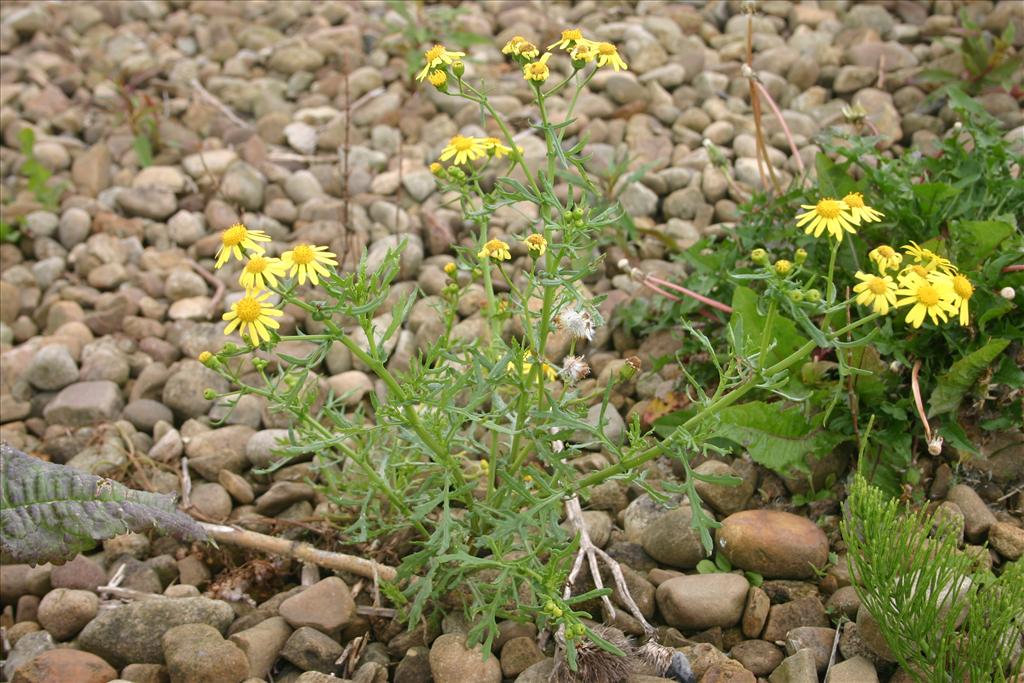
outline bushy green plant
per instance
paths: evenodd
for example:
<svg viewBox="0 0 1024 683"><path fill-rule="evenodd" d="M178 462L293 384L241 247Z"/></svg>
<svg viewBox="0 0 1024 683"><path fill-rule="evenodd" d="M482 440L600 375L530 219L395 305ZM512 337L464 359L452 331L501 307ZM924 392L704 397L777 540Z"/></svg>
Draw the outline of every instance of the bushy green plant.
<svg viewBox="0 0 1024 683"><path fill-rule="evenodd" d="M770 258L790 259L798 247L807 250L804 273L827 271L833 253L829 243L808 238L793 225L793 206L860 191L885 218L878 222L862 223L835 255L835 285L844 291L860 283L853 275L873 268L866 255L881 245L889 245L903 260L901 268L914 260L902 247L914 243L955 264L971 285L968 325L925 323L920 329L903 323L903 315L886 315L870 345L810 359L788 389L789 405L797 405L822 430L850 450L870 413L877 420L866 453L873 465L868 471L875 483L892 493L914 478L913 455L927 448L923 430L907 430L908 422L919 421L912 390L912 369L919 361L918 382L931 429L965 457L978 454L978 446L992 431L1022 428L1021 399L1024 375L1019 368L1024 325L1017 302L1000 294L1005 287L1018 292L1024 283L1024 274L1013 267L1023 258L1024 183L1014 177L1015 159L994 120L981 107L957 89L949 89L951 104L961 120L930 155L912 149L894 157L877 153L874 136L821 134L822 153L816 160L817 184L809 189L799 180L781 196L758 194L743 208L733 241L702 241L681 255L695 270L694 286L709 292L708 278L735 297L750 285L748 276L758 265L743 267L731 278L720 277L755 248L766 248ZM741 308L751 317L763 317L764 303L741 294ZM788 468L800 464L799 460L767 463ZM845 321L845 307L830 314ZM824 451L807 449L805 455L818 456ZM808 286L822 288L821 280Z"/></svg>
<svg viewBox="0 0 1024 683"><path fill-rule="evenodd" d="M899 666L921 683L959 683L963 681L1013 681L1024 669L1024 562L1007 562L999 576L980 568L976 560L959 549L957 535L949 521L939 521L924 511L910 512L859 475L850 491L841 530L849 549L848 559L858 595L878 627Z"/></svg>
<svg viewBox="0 0 1024 683"><path fill-rule="evenodd" d="M964 68L963 72L956 73L943 69L928 69L919 74L920 81L938 86L930 97L945 95L952 88L960 89L970 95L978 95L992 89L1013 91L1020 86L1023 61L1020 54L1013 51L1015 27L1013 22L1008 22L1000 35L994 35L982 29L963 8L960 15L962 29L959 49Z"/></svg>
<svg viewBox="0 0 1024 683"><path fill-rule="evenodd" d="M21 153L25 158L21 166L21 173L27 180L29 189L44 208L51 211L56 209L61 195L66 187L65 183L53 185L49 182L53 174L35 156L34 149L36 141L35 132L30 128L26 126L19 131L18 138Z"/></svg>

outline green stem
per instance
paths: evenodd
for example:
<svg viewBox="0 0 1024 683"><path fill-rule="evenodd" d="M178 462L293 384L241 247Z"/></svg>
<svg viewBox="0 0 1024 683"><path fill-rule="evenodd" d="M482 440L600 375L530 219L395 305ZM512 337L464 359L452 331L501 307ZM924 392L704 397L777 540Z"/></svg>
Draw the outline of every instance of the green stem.
<svg viewBox="0 0 1024 683"><path fill-rule="evenodd" d="M826 299L829 306L835 302L836 294L836 288L834 282L834 273L836 260L840 242L837 241L832 244L826 287Z"/></svg>
<svg viewBox="0 0 1024 683"><path fill-rule="evenodd" d="M770 301L769 308L764 325L761 338L758 359L758 365L759 369L763 369L766 361L766 356L775 316L777 311L777 302L773 297Z"/></svg>

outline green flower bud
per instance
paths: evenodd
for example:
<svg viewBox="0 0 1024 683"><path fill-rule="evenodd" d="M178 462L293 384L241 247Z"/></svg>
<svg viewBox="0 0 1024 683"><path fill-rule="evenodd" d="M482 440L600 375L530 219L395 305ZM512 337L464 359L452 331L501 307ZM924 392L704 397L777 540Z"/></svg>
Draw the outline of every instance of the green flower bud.
<svg viewBox="0 0 1024 683"><path fill-rule="evenodd" d="M756 248L750 253L750 257L753 263L760 265L766 265L768 260L768 254L764 249L760 248Z"/></svg>
<svg viewBox="0 0 1024 683"><path fill-rule="evenodd" d="M794 261L796 265L801 265L805 262L808 255L807 250L800 248L795 251L794 257Z"/></svg>
<svg viewBox="0 0 1024 683"><path fill-rule="evenodd" d="M208 388L204 390L203 395L204 399L210 401L217 399L217 393L213 388Z"/></svg>
<svg viewBox="0 0 1024 683"><path fill-rule="evenodd" d="M237 345L232 342L228 342L223 345L221 350L225 353L230 354L236 352L238 349Z"/></svg>
<svg viewBox="0 0 1024 683"><path fill-rule="evenodd" d="M798 303L802 302L804 299L804 293L799 290L790 290L787 294L791 301Z"/></svg>
<svg viewBox="0 0 1024 683"><path fill-rule="evenodd" d="M456 77L460 79L463 77L465 70L465 64L460 60L455 60L452 65L452 71Z"/></svg>
<svg viewBox="0 0 1024 683"><path fill-rule="evenodd" d="M774 264L774 268L777 274L784 276L788 274L792 270L793 264L788 260L780 259Z"/></svg>
<svg viewBox="0 0 1024 683"><path fill-rule="evenodd" d="M641 361L639 357L633 356L627 358L625 363L621 368L619 372L619 381L624 382L630 381L638 372L641 367Z"/></svg>
<svg viewBox="0 0 1024 683"><path fill-rule="evenodd" d="M812 303L816 303L820 301L822 297L821 292L817 289L808 289L804 294L804 300Z"/></svg>

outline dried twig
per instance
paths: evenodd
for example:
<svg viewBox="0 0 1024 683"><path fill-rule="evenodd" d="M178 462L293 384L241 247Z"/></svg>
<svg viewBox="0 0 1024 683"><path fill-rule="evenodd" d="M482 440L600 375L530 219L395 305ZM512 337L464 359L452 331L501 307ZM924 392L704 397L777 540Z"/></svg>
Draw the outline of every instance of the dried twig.
<svg viewBox="0 0 1024 683"><path fill-rule="evenodd" d="M709 306L728 314L732 313L733 309L726 304L722 303L681 286L643 272L638 268L631 267L627 259L621 259L617 265L620 269L628 273L632 279L660 294L674 300L680 299L664 291L661 287L672 289Z"/></svg>
<svg viewBox="0 0 1024 683"><path fill-rule="evenodd" d="M204 88L198 79L191 79L190 84L203 99L205 99L225 115L235 124L247 129L254 128L251 124L242 119L217 97Z"/></svg>
<svg viewBox="0 0 1024 683"><path fill-rule="evenodd" d="M215 287L215 292L208 307L207 318L214 318L225 293L226 288L223 282L203 267L193 259L189 259L189 264L204 280Z"/></svg>
<svg viewBox="0 0 1024 683"><path fill-rule="evenodd" d="M214 540L264 552L272 555L287 556L328 569L346 572L369 578L379 575L384 580L394 580L397 576L397 570L393 567L351 555L322 550L304 542L292 541L230 526L200 522L200 524Z"/></svg>

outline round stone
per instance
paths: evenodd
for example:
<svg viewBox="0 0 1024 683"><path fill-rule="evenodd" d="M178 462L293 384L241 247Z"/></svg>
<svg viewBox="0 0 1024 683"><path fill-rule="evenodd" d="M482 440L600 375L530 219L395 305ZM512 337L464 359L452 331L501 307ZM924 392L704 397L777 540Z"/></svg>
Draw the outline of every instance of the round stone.
<svg viewBox="0 0 1024 683"><path fill-rule="evenodd" d="M815 575L815 570L827 562L829 549L828 540L824 532L811 521L806 518L785 512L761 509L738 512L726 518L716 533L716 545L734 567L759 573L766 578L795 579L806 579Z"/></svg>

